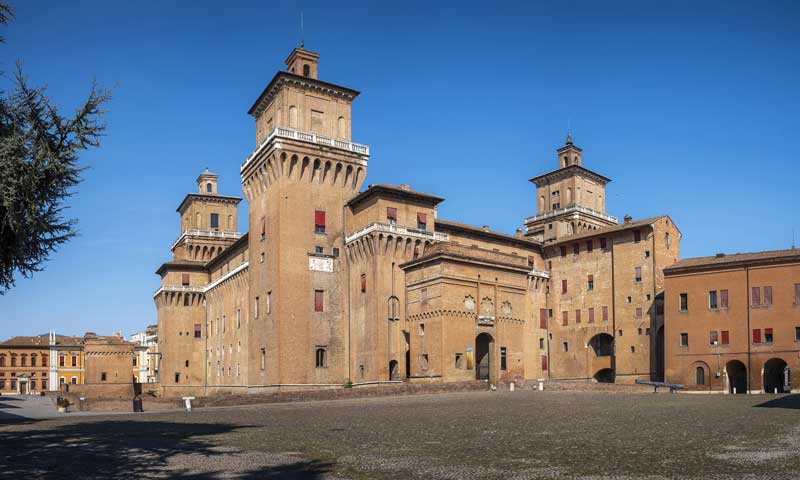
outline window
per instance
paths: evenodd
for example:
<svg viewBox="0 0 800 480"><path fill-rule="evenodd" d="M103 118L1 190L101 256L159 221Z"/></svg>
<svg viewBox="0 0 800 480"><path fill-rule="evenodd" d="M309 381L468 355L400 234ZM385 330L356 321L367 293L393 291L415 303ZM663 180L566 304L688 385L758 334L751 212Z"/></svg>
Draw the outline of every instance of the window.
<svg viewBox="0 0 800 480"><path fill-rule="evenodd" d="M397 223L397 209L393 207L387 207L387 215L386 213L387 218L387 222L391 225L393 225Z"/></svg>
<svg viewBox="0 0 800 480"><path fill-rule="evenodd" d="M640 242L641 240L641 234L640 230L636 229L637 230L633 230L634 243L635 242Z"/></svg>
<svg viewBox="0 0 800 480"><path fill-rule="evenodd" d="M260 297L256 296L254 302L254 318L257 318L259 313L259 298Z"/></svg>
<svg viewBox="0 0 800 480"><path fill-rule="evenodd" d="M608 316L608 307L606 306L602 306L602 321L604 322L608 322L609 317Z"/></svg>
<svg viewBox="0 0 800 480"><path fill-rule="evenodd" d="M642 271L641 267L635 267L635 282L637 283L641 283L642 279Z"/></svg>
<svg viewBox="0 0 800 480"><path fill-rule="evenodd" d="M21 358L21 367L26 367L27 365L27 357L26 355L22 355Z"/></svg>
<svg viewBox="0 0 800 480"><path fill-rule="evenodd" d="M226 332L227 320L226 315L223 315L222 320L222 332L224 333Z"/></svg>
<svg viewBox="0 0 800 480"><path fill-rule="evenodd" d="M261 348L261 357L260 368L261 370L265 370L266 364L266 350L265 348Z"/></svg>
<svg viewBox="0 0 800 480"><path fill-rule="evenodd" d="M73 354L71 357L71 365L72 367L76 367L77 365L77 355Z"/></svg>
<svg viewBox="0 0 800 480"><path fill-rule="evenodd" d="M539 338L539 349L544 349L544 338Z"/></svg>
<svg viewBox="0 0 800 480"><path fill-rule="evenodd" d="M721 334L721 339L720 343L723 345L728 345L729 343L729 331L724 331L724 330L720 332Z"/></svg>
<svg viewBox="0 0 800 480"><path fill-rule="evenodd" d="M59 355L59 365L60 367L64 367L65 365L65 356L66 355L63 354ZM13 367L15 363L13 360L13 356L12 358L12 365Z"/></svg>
<svg viewBox="0 0 800 480"><path fill-rule="evenodd" d="M665 233L664 239L665 243L665 246L668 250L670 247L670 235L669 233Z"/></svg>
<svg viewBox="0 0 800 480"><path fill-rule="evenodd" d="M76 376L72 376L70 382L71 384L76 385L77 383L77 378ZM105 378L103 378L103 381L105 381Z"/></svg>
<svg viewBox="0 0 800 480"><path fill-rule="evenodd" d="M182 273L182 284L183 286L187 286L190 285L190 277L188 273L184 273L183 275Z"/></svg>
<svg viewBox="0 0 800 480"><path fill-rule="evenodd" d="M761 343L761 330L759 329L753 329L752 336L752 343Z"/></svg>
<svg viewBox="0 0 800 480"><path fill-rule="evenodd" d="M507 370L507 351L506 347L501 347L500 350L500 370L504 371Z"/></svg>
<svg viewBox="0 0 800 480"><path fill-rule="evenodd" d="M600 246L601 250L606 250L607 248L607 239L605 238L601 238L600 241Z"/></svg>
<svg viewBox="0 0 800 480"><path fill-rule="evenodd" d="M271 312L271 291L268 291L266 300L265 309L266 314L270 314Z"/></svg>
<svg viewBox="0 0 800 480"><path fill-rule="evenodd" d="M562 345L564 353L569 351L569 347L568 342L564 341Z"/></svg>
<svg viewBox="0 0 800 480"><path fill-rule="evenodd" d="M427 226L427 215L424 213L417 213L417 228L420 230L426 230Z"/></svg>
<svg viewBox="0 0 800 480"><path fill-rule="evenodd" d="M429 358L428 354L422 354L422 370L428 370L429 368Z"/></svg>
<svg viewBox="0 0 800 480"><path fill-rule="evenodd" d="M717 291L710 291L708 292L709 304L709 308L712 309L716 309L718 308L717 295Z"/></svg>
<svg viewBox="0 0 800 480"><path fill-rule="evenodd" d="M185 367L188 368L189 366L189 360L185 360Z"/></svg>
<svg viewBox="0 0 800 480"><path fill-rule="evenodd" d="M560 249L560 255L561 257L565 257L567 253L567 249L566 246L561 246Z"/></svg>
<svg viewBox="0 0 800 480"><path fill-rule="evenodd" d="M107 379L107 373L105 372L101 372L101 381L105 382Z"/></svg>
<svg viewBox="0 0 800 480"><path fill-rule="evenodd" d="M586 242L586 249L587 253L589 253L593 251L593 242L594 241L590 240Z"/></svg>
<svg viewBox="0 0 800 480"><path fill-rule="evenodd" d="M645 252L645 258L649 258L650 256L650 252L651 251L647 250Z"/></svg>
<svg viewBox="0 0 800 480"><path fill-rule="evenodd" d="M547 355L541 355L541 367L543 371L547 371L548 369L548 359Z"/></svg>
<svg viewBox="0 0 800 480"><path fill-rule="evenodd" d="M626 303L630 304L631 302L632 304L632 298L631 296L627 296L626 299Z"/></svg>
<svg viewBox="0 0 800 480"><path fill-rule="evenodd" d="M308 64L304 64L303 67L303 76L308 77L310 74L310 67Z"/></svg>
<svg viewBox="0 0 800 480"><path fill-rule="evenodd" d="M547 327L547 317L548 317L546 309L540 309L540 328L542 329L546 329Z"/></svg>
<svg viewBox="0 0 800 480"><path fill-rule="evenodd" d="M42 357L41 366L45 367L48 366L48 357L47 355L43 355Z"/></svg>
<svg viewBox="0 0 800 480"><path fill-rule="evenodd" d="M773 341L773 329L771 328L765 328L764 331L764 342L767 343L772 343Z"/></svg>
<svg viewBox="0 0 800 480"><path fill-rule="evenodd" d="M201 324L194 324L194 338L201 338L202 334L201 329Z"/></svg>
<svg viewBox="0 0 800 480"><path fill-rule="evenodd" d="M334 247L332 250L332 254L334 257L338 257L339 255L339 249L338 247Z"/></svg>
<svg viewBox="0 0 800 480"><path fill-rule="evenodd" d="M751 292L752 306L757 306L761 304L761 298L760 287L752 287Z"/></svg>
<svg viewBox="0 0 800 480"><path fill-rule="evenodd" d="M800 327L795 327L795 340L796 342L800 342Z"/></svg>
<svg viewBox="0 0 800 480"><path fill-rule="evenodd" d="M425 325L424 323L420 323L419 326L419 334L420 336L424 336L425 334Z"/></svg>
<svg viewBox="0 0 800 480"><path fill-rule="evenodd" d="M575 312L575 323L577 324L581 323L581 310L579 309L578 308Z"/></svg>
<svg viewBox="0 0 800 480"><path fill-rule="evenodd" d="M31 366L34 367L36 366L36 358L37 358L35 354L34 353L31 357Z"/></svg>
<svg viewBox="0 0 800 480"><path fill-rule="evenodd" d="M212 193L213 189L212 183L207 183L206 186L206 192L208 193Z"/></svg>
<svg viewBox="0 0 800 480"><path fill-rule="evenodd" d="M716 331L713 331L709 332L709 345L716 345L719 343L718 338L718 332Z"/></svg>
<svg viewBox="0 0 800 480"><path fill-rule="evenodd" d="M684 347L688 346L688 333L680 333L680 346Z"/></svg>
<svg viewBox="0 0 800 480"><path fill-rule="evenodd" d="M426 305L428 300L427 292L427 288L422 288L420 292L420 296L421 300L420 300L422 305Z"/></svg>
<svg viewBox="0 0 800 480"><path fill-rule="evenodd" d="M580 249L580 245L577 243L576 242L573 246L573 255L579 255Z"/></svg>
<svg viewBox="0 0 800 480"><path fill-rule="evenodd" d="M704 385L705 383L705 371L703 367L698 366L696 369L696 384L699 385Z"/></svg>
<svg viewBox="0 0 800 480"><path fill-rule="evenodd" d="M641 327L640 327L636 330L638 330L638 335L642 335L643 331Z"/></svg>
<svg viewBox="0 0 800 480"><path fill-rule="evenodd" d="M180 373L176 372L174 375L174 383L179 383L180 381Z"/></svg>
<svg viewBox="0 0 800 480"><path fill-rule="evenodd" d="M262 217L261 222L260 238L263 242L266 238L266 222L265 218Z"/></svg>
<svg viewBox="0 0 800 480"><path fill-rule="evenodd" d="M568 324L568 311L562 311L562 324L563 326L567 326Z"/></svg>
<svg viewBox="0 0 800 480"><path fill-rule="evenodd" d="M457 369L461 369L462 367L462 354L460 353L455 353L455 368Z"/></svg>
<svg viewBox="0 0 800 480"><path fill-rule="evenodd" d="M220 228L219 227L219 214L215 213L211 213L210 216L210 227L216 229Z"/></svg>
<svg viewBox="0 0 800 480"><path fill-rule="evenodd" d="M314 312L324 312L324 290L314 290Z"/></svg>
<svg viewBox="0 0 800 480"><path fill-rule="evenodd" d="M323 254L324 251L322 246L315 246L315 254Z"/></svg>
<svg viewBox="0 0 800 480"><path fill-rule="evenodd" d="M325 233L326 229L326 224L325 211L319 210L315 210L315 233Z"/></svg>
<svg viewBox="0 0 800 480"><path fill-rule="evenodd" d="M587 284L587 289L591 291L591 289L592 291L594 286L593 275L588 275Z"/></svg>
<svg viewBox="0 0 800 480"><path fill-rule="evenodd" d="M764 296L763 303L765 305L772 305L772 287L770 286L766 286L764 287L763 288L763 292Z"/></svg>
<svg viewBox="0 0 800 480"><path fill-rule="evenodd" d="M635 346L631 345L630 347L630 351L631 353L635 353Z"/></svg>
<svg viewBox="0 0 800 480"><path fill-rule="evenodd" d="M362 273L360 277L360 289L362 293L366 292L366 274L364 273Z"/></svg>
<svg viewBox="0 0 800 480"><path fill-rule="evenodd" d="M566 294L567 292L567 281L568 280L564 279L562 281L562 294Z"/></svg>
<svg viewBox="0 0 800 480"><path fill-rule="evenodd" d="M240 309L237 309L236 314L236 328L239 329L240 329L241 325L241 314Z"/></svg>
<svg viewBox="0 0 800 480"><path fill-rule="evenodd" d="M688 311L688 294L686 293L680 293L680 302L679 307L680 311Z"/></svg>
<svg viewBox="0 0 800 480"><path fill-rule="evenodd" d="M592 307L591 306L588 310L588 323L594 323L595 320L594 315L594 308Z"/></svg>
<svg viewBox="0 0 800 480"><path fill-rule="evenodd" d="M642 307L636 307L635 312L635 317L638 318L642 318L643 314L643 310Z"/></svg>
<svg viewBox="0 0 800 480"><path fill-rule="evenodd" d="M728 290L720 290L719 293L719 308L723 309L727 309L728 307Z"/></svg>
<svg viewBox="0 0 800 480"><path fill-rule="evenodd" d="M794 294L795 299L794 301L795 305L800 305L800 283L798 284L794 284L794 290L795 296Z"/></svg>

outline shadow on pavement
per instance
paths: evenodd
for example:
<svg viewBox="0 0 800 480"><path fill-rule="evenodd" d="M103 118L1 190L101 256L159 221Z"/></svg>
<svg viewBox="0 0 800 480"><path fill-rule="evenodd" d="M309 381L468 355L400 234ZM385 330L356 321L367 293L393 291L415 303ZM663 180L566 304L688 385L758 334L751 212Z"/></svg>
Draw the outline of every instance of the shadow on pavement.
<svg viewBox="0 0 800 480"><path fill-rule="evenodd" d="M780 396L768 401L753 406L763 408L773 408L796 409L800 409L800 394L789 394Z"/></svg>
<svg viewBox="0 0 800 480"><path fill-rule="evenodd" d="M254 466L253 462L225 463L235 453L217 447L200 437L223 434L241 428L225 424L180 423L157 421L99 421L14 431L8 429L0 430L0 472L9 478L172 478L200 479L231 478L244 479L267 478L316 479L330 471L333 465L327 462L307 461L300 458L291 462L277 462L269 466Z"/></svg>

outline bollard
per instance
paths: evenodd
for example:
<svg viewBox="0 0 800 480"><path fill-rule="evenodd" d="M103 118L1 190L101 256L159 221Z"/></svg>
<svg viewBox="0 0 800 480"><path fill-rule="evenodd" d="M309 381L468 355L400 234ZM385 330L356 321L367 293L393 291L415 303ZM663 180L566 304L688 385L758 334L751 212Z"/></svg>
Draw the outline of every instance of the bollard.
<svg viewBox="0 0 800 480"><path fill-rule="evenodd" d="M733 387L733 394L736 394L737 392L736 387Z"/></svg>
<svg viewBox="0 0 800 480"><path fill-rule="evenodd" d="M182 398L185 402L185 408L187 412L191 412L192 410L191 401L195 399L195 397L182 397Z"/></svg>
<svg viewBox="0 0 800 480"><path fill-rule="evenodd" d="M778 390L776 386L774 389L774 393L777 394L778 392Z"/></svg>
<svg viewBox="0 0 800 480"><path fill-rule="evenodd" d="M545 390L544 389L544 385L542 381L541 380L538 384L538 389L541 391Z"/></svg>
<svg viewBox="0 0 800 480"><path fill-rule="evenodd" d="M513 382L511 382L509 386L510 392L514 392L515 390L515 383Z"/></svg>

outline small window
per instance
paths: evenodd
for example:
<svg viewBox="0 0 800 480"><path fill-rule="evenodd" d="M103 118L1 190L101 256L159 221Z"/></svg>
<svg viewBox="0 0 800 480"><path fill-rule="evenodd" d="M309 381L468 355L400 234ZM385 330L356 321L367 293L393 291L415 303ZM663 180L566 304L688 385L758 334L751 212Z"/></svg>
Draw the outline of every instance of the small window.
<svg viewBox="0 0 800 480"><path fill-rule="evenodd" d="M753 343L761 343L761 330L759 329L753 329L752 333L752 337Z"/></svg>
<svg viewBox="0 0 800 480"><path fill-rule="evenodd" d="M709 345L716 345L719 343L718 338L718 332L716 331L710 331L709 334Z"/></svg>
<svg viewBox="0 0 800 480"><path fill-rule="evenodd" d="M635 282L637 283L641 283L642 281L642 271L641 267L635 267Z"/></svg>
<svg viewBox="0 0 800 480"><path fill-rule="evenodd" d="M688 311L688 294L686 293L680 293L680 300L679 307L680 311L684 311L682 312Z"/></svg>
<svg viewBox="0 0 800 480"><path fill-rule="evenodd" d="M76 385L78 381L78 378L76 376L72 376L70 382L71 384ZM105 378L103 378L103 381L105 381Z"/></svg>
<svg viewBox="0 0 800 480"><path fill-rule="evenodd" d="M500 370L504 371L507 370L507 351L506 347L501 347L500 350Z"/></svg>
<svg viewBox="0 0 800 480"><path fill-rule="evenodd" d="M541 367L542 371L547 371L548 369L548 359L547 355L541 355Z"/></svg>
<svg viewBox="0 0 800 480"><path fill-rule="evenodd" d="M635 353L635 346L631 345L630 348L631 353Z"/></svg>
<svg viewBox="0 0 800 480"><path fill-rule="evenodd" d="M636 229L638 230L633 230L634 243L635 242L640 242L641 240L641 234L640 230Z"/></svg>
<svg viewBox="0 0 800 480"><path fill-rule="evenodd" d="M457 369L461 369L462 367L462 353L455 353L455 368Z"/></svg>
<svg viewBox="0 0 800 480"><path fill-rule="evenodd" d="M266 314L270 314L271 312L271 291L269 291L268 290L266 299L265 310Z"/></svg>
<svg viewBox="0 0 800 480"><path fill-rule="evenodd" d="M593 275L589 274L587 280L587 288L589 291L593 290L594 286L594 282Z"/></svg>
<svg viewBox="0 0 800 480"><path fill-rule="evenodd" d="M719 293L719 308L723 309L727 309L728 307L728 290L720 290Z"/></svg>
<svg viewBox="0 0 800 480"><path fill-rule="evenodd" d="M74 353L71 357L71 365L72 367L76 367L77 365L78 359L77 355L74 355Z"/></svg>
<svg viewBox="0 0 800 480"><path fill-rule="evenodd" d="M575 312L575 322L576 324L580 324L581 322L581 311L580 309L576 309Z"/></svg>
<svg viewBox="0 0 800 480"><path fill-rule="evenodd" d="M189 286L190 284L190 276L188 273L184 273L183 275L182 273L182 285L185 286Z"/></svg>
<svg viewBox="0 0 800 480"><path fill-rule="evenodd" d="M314 312L324 312L324 290L314 290Z"/></svg>
<svg viewBox="0 0 800 480"><path fill-rule="evenodd" d="M364 273L362 273L360 277L360 289L362 293L366 292L366 274Z"/></svg>
<svg viewBox="0 0 800 480"><path fill-rule="evenodd" d="M763 288L763 295L764 293L763 301L763 305L772 305L772 287L770 286L766 286L764 287Z"/></svg>
<svg viewBox="0 0 800 480"><path fill-rule="evenodd" d="M755 306L759 306L761 303L761 296L760 287L752 287L751 291L751 295L752 305Z"/></svg>
<svg viewBox="0 0 800 480"><path fill-rule="evenodd" d="M259 298L257 295L254 300L254 318L257 318L259 313Z"/></svg>
<svg viewBox="0 0 800 480"><path fill-rule="evenodd" d="M604 322L608 322L609 318L608 313L608 308L607 306L603 306L602 309L602 321Z"/></svg>
<svg viewBox="0 0 800 480"><path fill-rule="evenodd" d="M709 300L709 308L712 309L716 309L718 308L717 295L717 291L710 291L708 292Z"/></svg>
<svg viewBox="0 0 800 480"><path fill-rule="evenodd" d="M569 345L567 341L566 341L562 343L563 350L564 352L568 352L569 350Z"/></svg>
<svg viewBox="0 0 800 480"><path fill-rule="evenodd" d="M101 381L105 382L107 380L107 376L106 372L101 372Z"/></svg>
<svg viewBox="0 0 800 480"><path fill-rule="evenodd" d="M670 235L669 233L665 233L664 239L665 241L665 246L668 250L670 247Z"/></svg>
<svg viewBox="0 0 800 480"><path fill-rule="evenodd" d="M566 294L567 292L567 281L568 280L564 279L562 281L562 294Z"/></svg>
<svg viewBox="0 0 800 480"><path fill-rule="evenodd" d="M720 332L720 339L720 343L723 345L728 345L729 343L729 331L724 330Z"/></svg>
<svg viewBox="0 0 800 480"><path fill-rule="evenodd" d="M261 355L260 368L261 370L265 370L266 364L266 350L265 348L261 348Z"/></svg>
<svg viewBox="0 0 800 480"><path fill-rule="evenodd" d="M643 308L641 307L636 307L635 310L635 317L638 319L642 318L643 314Z"/></svg>
<svg viewBox="0 0 800 480"><path fill-rule="evenodd" d="M764 342L767 343L772 343L773 341L773 329L771 328L765 328L764 331Z"/></svg>
<svg viewBox="0 0 800 480"><path fill-rule="evenodd" d="M177 371L174 375L174 381L175 383L179 383L180 381L180 373L177 373Z"/></svg>
<svg viewBox="0 0 800 480"><path fill-rule="evenodd" d="M262 217L261 222L260 238L263 242L266 238L266 222L265 218Z"/></svg>
<svg viewBox="0 0 800 480"><path fill-rule="evenodd" d="M422 230L426 230L427 228L427 215L424 213L417 213L417 229Z"/></svg>
<svg viewBox="0 0 800 480"><path fill-rule="evenodd" d="M419 334L420 336L424 336L425 334L425 325L424 323L420 323L419 326Z"/></svg>
<svg viewBox="0 0 800 480"><path fill-rule="evenodd" d="M303 76L307 77L310 76L310 67L308 64L304 64L303 67Z"/></svg>
<svg viewBox="0 0 800 480"><path fill-rule="evenodd" d="M315 362L316 368L327 368L326 347L317 347L316 349Z"/></svg>
<svg viewBox="0 0 800 480"><path fill-rule="evenodd" d="M220 228L219 227L219 214L215 213L211 213L210 216L210 227L216 229Z"/></svg>
<svg viewBox="0 0 800 480"><path fill-rule="evenodd" d="M647 250L645 252L645 258L649 258L650 256L650 252L651 251Z"/></svg>
<svg viewBox="0 0 800 480"><path fill-rule="evenodd" d="M540 323L539 328L542 329L546 329L547 325L548 313L546 309L540 309L540 316L539 314L540 319Z"/></svg>
<svg viewBox="0 0 800 480"><path fill-rule="evenodd" d="M422 370L423 370L427 371L429 368L429 358L428 354L422 354Z"/></svg>
<svg viewBox="0 0 800 480"><path fill-rule="evenodd" d="M202 334L201 328L201 324L194 324L194 338L201 338Z"/></svg>
<svg viewBox="0 0 800 480"><path fill-rule="evenodd" d="M589 253L593 251L593 242L594 241L590 240L586 242L586 249L587 253Z"/></svg>
<svg viewBox="0 0 800 480"><path fill-rule="evenodd" d="M795 340L796 342L800 342L800 327L795 327Z"/></svg>
<svg viewBox="0 0 800 480"><path fill-rule="evenodd" d="M332 250L332 254L334 257L338 257L339 255L339 249L338 247L334 247Z"/></svg>
<svg viewBox="0 0 800 480"><path fill-rule="evenodd" d="M595 311L593 307L590 307L588 310L588 323L594 323L595 319Z"/></svg>
<svg viewBox="0 0 800 480"><path fill-rule="evenodd" d="M568 324L568 311L562 311L562 324L563 326L567 326Z"/></svg>
<svg viewBox="0 0 800 480"><path fill-rule="evenodd" d="M325 233L326 229L326 218L325 211L319 210L315 210L315 233Z"/></svg>
<svg viewBox="0 0 800 480"><path fill-rule="evenodd" d="M539 338L539 349L544 349L545 347L544 342L544 338Z"/></svg>
<svg viewBox="0 0 800 480"><path fill-rule="evenodd" d="M393 225L397 223L397 209L393 207L387 207L387 211L386 215L387 221L390 225Z"/></svg>
<svg viewBox="0 0 800 480"><path fill-rule="evenodd" d="M213 192L213 188L212 183L207 183L206 186L206 191L207 193L211 193Z"/></svg>
<svg viewBox="0 0 800 480"><path fill-rule="evenodd" d="M188 368L189 366L189 360L185 360L185 367Z"/></svg>
<svg viewBox="0 0 800 480"><path fill-rule="evenodd" d="M680 345L681 347L685 347L688 346L688 333L680 333Z"/></svg>

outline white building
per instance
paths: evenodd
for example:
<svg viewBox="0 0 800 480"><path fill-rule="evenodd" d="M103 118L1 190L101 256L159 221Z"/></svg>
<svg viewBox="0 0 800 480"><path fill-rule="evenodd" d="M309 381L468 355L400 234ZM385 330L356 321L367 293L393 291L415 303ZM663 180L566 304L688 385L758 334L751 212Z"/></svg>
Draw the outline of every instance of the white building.
<svg viewBox="0 0 800 480"><path fill-rule="evenodd" d="M134 358L134 374L137 378L139 383L156 383L158 376L158 369L159 359L158 346L157 325L149 325L145 331L134 334L130 336L130 340L138 345L136 348L136 355Z"/></svg>

